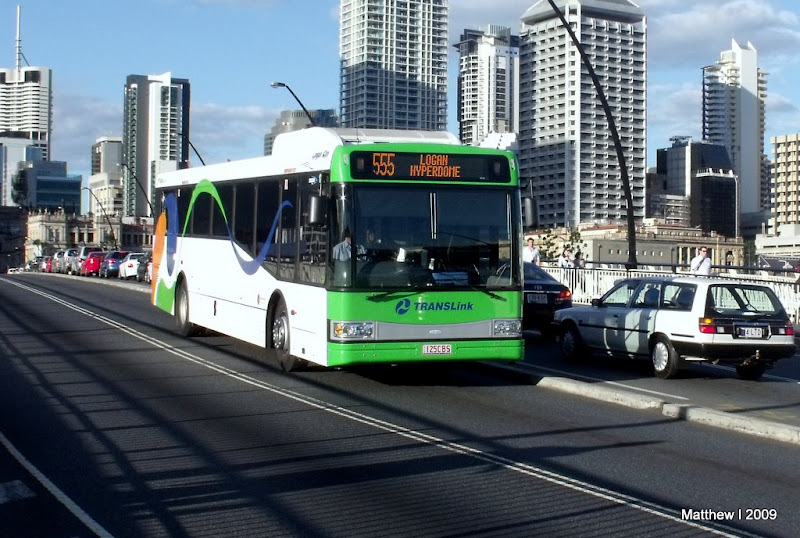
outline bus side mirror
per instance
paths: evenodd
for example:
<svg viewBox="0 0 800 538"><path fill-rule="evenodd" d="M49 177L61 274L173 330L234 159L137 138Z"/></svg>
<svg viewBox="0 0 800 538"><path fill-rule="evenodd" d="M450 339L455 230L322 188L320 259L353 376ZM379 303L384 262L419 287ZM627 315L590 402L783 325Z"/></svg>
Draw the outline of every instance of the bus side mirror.
<svg viewBox="0 0 800 538"><path fill-rule="evenodd" d="M309 203L307 220L307 224L315 226L324 225L326 220L326 204L327 198L319 195L311 195L309 199Z"/></svg>
<svg viewBox="0 0 800 538"><path fill-rule="evenodd" d="M536 226L536 215L534 203L534 199L526 196L523 200L523 207L525 226L529 228L532 228Z"/></svg>

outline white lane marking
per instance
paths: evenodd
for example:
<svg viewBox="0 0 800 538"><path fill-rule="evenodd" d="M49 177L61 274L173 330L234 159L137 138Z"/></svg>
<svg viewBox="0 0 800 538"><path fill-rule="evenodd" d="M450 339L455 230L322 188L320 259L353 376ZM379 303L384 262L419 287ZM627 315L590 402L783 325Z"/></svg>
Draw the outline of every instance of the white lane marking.
<svg viewBox="0 0 800 538"><path fill-rule="evenodd" d="M679 511L636 497L611 490L525 463L516 461L395 424L373 417L290 390L275 386L172 346L162 341L98 314L36 289L14 282L14 285L88 316L178 357L236 380L295 401L319 410L430 446L435 446L443 450L462 455L518 473L599 498L677 523L722 536L751 536L747 533L732 529L724 530L707 526L699 522L683 519Z"/></svg>
<svg viewBox="0 0 800 538"><path fill-rule="evenodd" d="M21 481L19 480L8 482L0 483L0 505L1 505L7 502L32 498L36 497L36 494Z"/></svg>
<svg viewBox="0 0 800 538"><path fill-rule="evenodd" d="M44 487L62 504L88 528L98 536L105 538L111 538L113 535L107 531L73 501L18 451L14 445L0 432L0 444Z"/></svg>
<svg viewBox="0 0 800 538"><path fill-rule="evenodd" d="M594 382L605 385L610 385L624 388L636 391L682 400L689 400L690 398L668 393L661 392L642 388L622 383L605 380L601 378L596 378L589 376L559 370L542 366L526 364L517 364L530 369L541 370L562 375L568 378L577 378Z"/></svg>

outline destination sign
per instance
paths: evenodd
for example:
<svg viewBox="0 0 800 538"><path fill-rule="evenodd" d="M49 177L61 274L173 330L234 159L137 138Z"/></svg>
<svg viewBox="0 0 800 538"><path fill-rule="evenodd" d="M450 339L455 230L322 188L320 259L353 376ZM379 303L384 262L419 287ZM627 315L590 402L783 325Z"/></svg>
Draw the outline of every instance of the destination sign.
<svg viewBox="0 0 800 538"><path fill-rule="evenodd" d="M356 151L351 154L351 176L356 179L380 179L402 181L435 180L443 181L486 182L508 183L511 179L508 159L501 155L487 155L386 151L382 152Z"/></svg>

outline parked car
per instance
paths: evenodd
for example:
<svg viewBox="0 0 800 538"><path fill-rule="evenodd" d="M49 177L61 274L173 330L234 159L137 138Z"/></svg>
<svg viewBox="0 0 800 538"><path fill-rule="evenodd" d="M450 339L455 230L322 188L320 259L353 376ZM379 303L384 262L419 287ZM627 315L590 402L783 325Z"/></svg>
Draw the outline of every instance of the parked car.
<svg viewBox="0 0 800 538"><path fill-rule="evenodd" d="M149 283L152 279L152 251L146 251L144 256L139 262L137 269L137 281L141 282L142 281Z"/></svg>
<svg viewBox="0 0 800 538"><path fill-rule="evenodd" d="M561 336L560 344L562 356L569 361L584 357L594 352L620 356L648 358L652 361L655 375L662 378L672 378L689 361L709 361L734 365L740 378L757 380L780 359L792 357L796 350L793 325L777 296L768 286L735 280L694 277L627 278L619 282L600 298L592 300L591 306L574 307L557 311L553 317Z"/></svg>
<svg viewBox="0 0 800 538"><path fill-rule="evenodd" d="M61 266L63 262L66 251L67 250L63 249L55 252L52 258L52 267L50 272L57 273L61 272Z"/></svg>
<svg viewBox="0 0 800 538"><path fill-rule="evenodd" d="M555 311L562 309L572 307L572 294L570 289L534 263L523 262L524 288L523 317L523 329L527 330L532 329L538 330L545 337L549 337L555 334L552 323Z"/></svg>
<svg viewBox="0 0 800 538"><path fill-rule="evenodd" d="M26 270L32 272L39 271L41 264L44 260L44 256L36 256L27 262L26 266Z"/></svg>
<svg viewBox="0 0 800 538"><path fill-rule="evenodd" d="M140 260L145 256L145 252L129 252L120 262L118 272L118 277L121 279L135 278L137 274L137 271Z"/></svg>
<svg viewBox="0 0 800 538"><path fill-rule="evenodd" d="M71 263L71 267L70 272L73 274L80 274L83 262L87 259L88 255L93 252L103 252L103 248L96 246L82 246L77 249L77 255L72 258Z"/></svg>
<svg viewBox="0 0 800 538"><path fill-rule="evenodd" d="M65 250L65 253L62 261L59 267L59 272L66 274L72 274L73 263L78 253L78 248L70 248Z"/></svg>
<svg viewBox="0 0 800 538"><path fill-rule="evenodd" d="M101 251L96 251L88 254L86 258L81 264L79 272L80 276L86 276L99 275L100 267L105 256L105 252Z"/></svg>
<svg viewBox="0 0 800 538"><path fill-rule="evenodd" d="M109 278L113 276L117 276L119 271L119 265L121 261L129 253L126 251L114 250L116 251L111 251L106 254L101 264L99 271L99 277Z"/></svg>

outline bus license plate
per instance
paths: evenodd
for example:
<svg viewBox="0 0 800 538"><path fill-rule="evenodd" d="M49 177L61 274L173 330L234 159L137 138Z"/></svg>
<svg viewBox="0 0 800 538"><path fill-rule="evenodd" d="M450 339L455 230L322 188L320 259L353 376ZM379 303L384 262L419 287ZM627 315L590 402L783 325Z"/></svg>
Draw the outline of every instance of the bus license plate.
<svg viewBox="0 0 800 538"><path fill-rule="evenodd" d="M763 338L763 327L739 327L738 336L742 338L758 339Z"/></svg>
<svg viewBox="0 0 800 538"><path fill-rule="evenodd" d="M423 344L422 349L422 355L452 355L452 348L451 344Z"/></svg>

